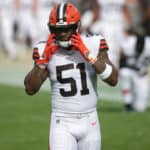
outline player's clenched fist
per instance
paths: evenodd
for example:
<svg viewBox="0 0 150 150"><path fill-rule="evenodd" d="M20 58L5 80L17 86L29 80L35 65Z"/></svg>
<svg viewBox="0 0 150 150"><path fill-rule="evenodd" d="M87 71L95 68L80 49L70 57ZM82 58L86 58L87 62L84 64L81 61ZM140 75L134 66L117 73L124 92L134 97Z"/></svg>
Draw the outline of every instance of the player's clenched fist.
<svg viewBox="0 0 150 150"><path fill-rule="evenodd" d="M34 60L36 64L41 65L39 64L46 65L48 63L52 56L58 48L58 46L55 41L54 35L52 34L50 34L46 43L45 47L43 48L42 46L36 47L33 49L33 56L32 54L33 60Z"/></svg>
<svg viewBox="0 0 150 150"><path fill-rule="evenodd" d="M81 38L80 34L78 33L74 34L73 34L71 38L71 42L73 46L79 50L81 54L85 59L87 61L92 64L94 64L96 62L97 58L92 56L89 51L87 47L85 45Z"/></svg>

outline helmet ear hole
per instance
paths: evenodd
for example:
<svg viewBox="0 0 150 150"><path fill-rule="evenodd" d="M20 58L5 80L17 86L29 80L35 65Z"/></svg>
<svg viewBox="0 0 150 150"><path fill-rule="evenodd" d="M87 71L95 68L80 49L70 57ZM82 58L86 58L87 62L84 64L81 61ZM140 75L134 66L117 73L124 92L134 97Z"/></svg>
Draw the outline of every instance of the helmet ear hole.
<svg viewBox="0 0 150 150"><path fill-rule="evenodd" d="M77 27L76 32L81 32L81 21L80 21L77 23Z"/></svg>

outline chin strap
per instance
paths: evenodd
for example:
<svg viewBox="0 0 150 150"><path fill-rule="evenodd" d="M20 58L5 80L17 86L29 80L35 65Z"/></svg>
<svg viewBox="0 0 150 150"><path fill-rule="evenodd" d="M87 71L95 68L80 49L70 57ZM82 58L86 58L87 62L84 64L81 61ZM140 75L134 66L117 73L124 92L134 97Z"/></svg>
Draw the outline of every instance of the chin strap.
<svg viewBox="0 0 150 150"><path fill-rule="evenodd" d="M71 46L71 41L70 40L68 41L57 41L58 45L62 47L66 48L70 46Z"/></svg>

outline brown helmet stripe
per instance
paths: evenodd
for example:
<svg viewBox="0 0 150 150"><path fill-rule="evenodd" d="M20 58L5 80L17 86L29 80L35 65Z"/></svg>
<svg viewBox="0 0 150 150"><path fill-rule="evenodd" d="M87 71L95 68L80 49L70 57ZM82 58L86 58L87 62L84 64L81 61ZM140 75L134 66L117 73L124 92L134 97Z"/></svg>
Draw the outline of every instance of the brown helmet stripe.
<svg viewBox="0 0 150 150"><path fill-rule="evenodd" d="M57 13L56 18L57 16L57 23L59 20L59 16L60 4L59 4L57 8Z"/></svg>
<svg viewBox="0 0 150 150"><path fill-rule="evenodd" d="M65 12L66 14L67 3L61 3L63 4L59 4L57 10L57 22L61 21L65 22L63 21L66 21Z"/></svg>
<svg viewBox="0 0 150 150"><path fill-rule="evenodd" d="M66 14L65 16L66 13L67 3L64 4L63 13L63 20L66 21Z"/></svg>

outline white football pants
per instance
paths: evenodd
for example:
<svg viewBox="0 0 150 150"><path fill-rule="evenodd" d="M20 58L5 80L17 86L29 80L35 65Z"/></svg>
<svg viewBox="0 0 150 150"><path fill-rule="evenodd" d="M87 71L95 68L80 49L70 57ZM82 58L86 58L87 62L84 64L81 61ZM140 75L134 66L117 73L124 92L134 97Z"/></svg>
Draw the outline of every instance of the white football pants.
<svg viewBox="0 0 150 150"><path fill-rule="evenodd" d="M130 104L132 103L134 107L137 111L141 112L145 111L148 105L149 85L149 79L148 75L140 76L137 72L132 69L126 68L122 68L124 69L120 69L120 80L121 88L124 100L124 101L126 104Z"/></svg>
<svg viewBox="0 0 150 150"><path fill-rule="evenodd" d="M49 137L49 144L50 150L100 150L101 144L101 139L99 122L97 114L97 112L95 111L87 114L68 114L53 112L51 116L50 130Z"/></svg>

